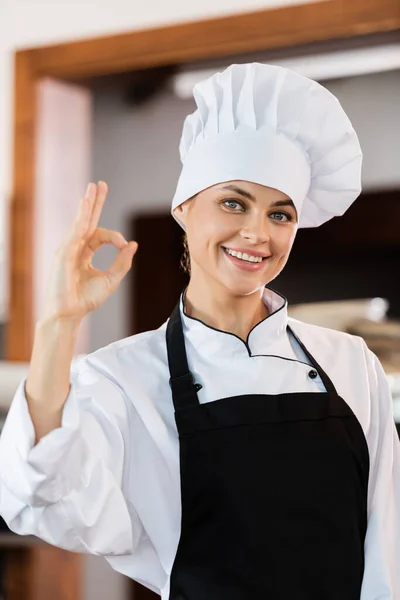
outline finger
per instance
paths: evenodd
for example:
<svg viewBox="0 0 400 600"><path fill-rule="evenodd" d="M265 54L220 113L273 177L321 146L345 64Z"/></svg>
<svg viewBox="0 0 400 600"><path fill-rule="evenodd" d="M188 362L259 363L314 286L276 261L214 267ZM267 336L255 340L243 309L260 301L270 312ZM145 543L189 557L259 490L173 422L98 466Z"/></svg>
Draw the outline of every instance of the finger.
<svg viewBox="0 0 400 600"><path fill-rule="evenodd" d="M113 263L108 270L103 273L109 279L111 287L114 289L120 282L130 269L132 265L132 260L137 251L138 247L138 243L133 241L127 244L119 253Z"/></svg>
<svg viewBox="0 0 400 600"><path fill-rule="evenodd" d="M67 235L66 239L66 243L70 243L74 244L81 241L87 233L94 204L97 190L97 186L90 182L84 195L79 204L78 211Z"/></svg>
<svg viewBox="0 0 400 600"><path fill-rule="evenodd" d="M99 248L105 244L112 244L119 250L123 249L127 244L127 242L123 235L119 232L101 228L97 228L92 236L87 241L83 249L80 257L80 261L86 264L91 261L94 254Z"/></svg>
<svg viewBox="0 0 400 600"><path fill-rule="evenodd" d="M89 226L87 235L90 236L94 233L97 227L108 191L108 187L106 183L100 180L97 186L97 191L94 204Z"/></svg>

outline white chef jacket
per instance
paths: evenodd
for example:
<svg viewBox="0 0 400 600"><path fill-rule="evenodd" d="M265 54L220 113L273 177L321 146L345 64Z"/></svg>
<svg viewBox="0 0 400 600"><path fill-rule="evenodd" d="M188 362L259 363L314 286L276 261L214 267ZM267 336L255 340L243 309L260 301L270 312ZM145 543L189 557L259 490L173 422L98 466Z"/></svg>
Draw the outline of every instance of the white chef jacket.
<svg viewBox="0 0 400 600"><path fill-rule="evenodd" d="M0 438L0 513L13 531L19 534L32 534L56 546L73 551L103 555L113 568L160 594L164 600L169 597L169 580L179 540L181 514L179 445L169 380L165 334L166 321L160 328L117 341L86 356L71 370L71 388L63 410L62 426L50 432L34 447L34 430L27 406L23 379L15 395ZM286 299L266 287L262 298L272 314L251 330L246 344L233 334L220 331L184 314L181 295L180 304L189 366L196 382L204 385L197 395L201 403L244 394L273 394L326 391L320 378L311 378L309 361L297 343L285 330L288 323L332 380L338 393L349 405L361 424L369 448L370 468L368 492L368 525L365 543L365 567L361 600L400 600L400 444L394 422L391 396L386 377L378 360L360 337L304 323L288 317Z"/></svg>

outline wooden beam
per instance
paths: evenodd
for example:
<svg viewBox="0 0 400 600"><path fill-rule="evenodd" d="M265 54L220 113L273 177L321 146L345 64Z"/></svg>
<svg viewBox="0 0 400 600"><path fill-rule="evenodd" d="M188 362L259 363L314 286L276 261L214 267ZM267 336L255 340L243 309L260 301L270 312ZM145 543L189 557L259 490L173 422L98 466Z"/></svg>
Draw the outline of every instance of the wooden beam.
<svg viewBox="0 0 400 600"><path fill-rule="evenodd" d="M84 77L125 71L168 64L179 64L207 59L270 49L285 48L297 45L321 41L341 39L364 35L400 30L400 0L324 0L320 2L260 11L189 23L61 44L36 49L35 58L39 73L59 77Z"/></svg>
<svg viewBox="0 0 400 600"><path fill-rule="evenodd" d="M14 145L13 162L14 166L13 189L10 210L10 250L9 254L11 263L9 317L6 330L5 343L5 355L7 360L25 361L30 358L32 340L33 292L33 240L34 208L33 203L35 156L35 116L36 98L35 94L36 76L33 59L33 51L17 52L15 59L14 129Z"/></svg>
<svg viewBox="0 0 400 600"><path fill-rule="evenodd" d="M31 550L30 561L30 582L31 600L78 600L84 597L84 585L82 569L83 569L82 558L79 554L70 552L46 545L38 545Z"/></svg>

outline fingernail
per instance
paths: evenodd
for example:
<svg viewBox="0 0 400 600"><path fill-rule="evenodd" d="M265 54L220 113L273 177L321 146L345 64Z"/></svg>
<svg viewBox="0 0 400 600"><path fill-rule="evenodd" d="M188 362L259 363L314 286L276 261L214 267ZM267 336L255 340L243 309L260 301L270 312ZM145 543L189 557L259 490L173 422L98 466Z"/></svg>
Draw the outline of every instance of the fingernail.
<svg viewBox="0 0 400 600"><path fill-rule="evenodd" d="M88 196L90 194L91 186L93 184L89 183L86 191L86 196Z"/></svg>

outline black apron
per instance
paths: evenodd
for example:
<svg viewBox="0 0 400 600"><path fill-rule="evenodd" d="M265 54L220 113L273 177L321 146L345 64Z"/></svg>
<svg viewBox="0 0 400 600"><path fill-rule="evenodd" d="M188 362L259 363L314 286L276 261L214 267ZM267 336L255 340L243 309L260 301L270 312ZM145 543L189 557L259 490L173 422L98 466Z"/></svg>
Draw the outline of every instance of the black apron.
<svg viewBox="0 0 400 600"><path fill-rule="evenodd" d="M255 394L228 397L203 404L198 403L197 391L202 386L195 383L188 367L179 303L168 321L166 336L171 388L180 443L180 465L182 512L180 539L170 579L170 600L359 600L364 568L364 542L367 525L367 494L369 471L369 453L362 427L349 406L337 393L331 380L288 326L288 330L298 342L312 364L309 377L320 375L327 391L288 393L275 395Z"/></svg>

